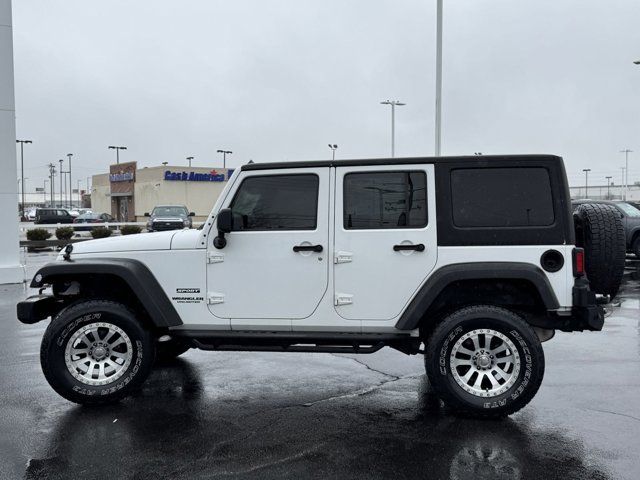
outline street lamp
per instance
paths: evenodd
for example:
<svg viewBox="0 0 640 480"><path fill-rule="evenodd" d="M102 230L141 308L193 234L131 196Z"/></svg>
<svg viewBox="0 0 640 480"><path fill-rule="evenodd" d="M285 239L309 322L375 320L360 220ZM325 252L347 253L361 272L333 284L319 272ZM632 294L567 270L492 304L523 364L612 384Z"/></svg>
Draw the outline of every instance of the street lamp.
<svg viewBox="0 0 640 480"><path fill-rule="evenodd" d="M223 155L223 168L226 168L226 154L232 154L233 152L231 151L218 149L217 152L218 153L222 153Z"/></svg>
<svg viewBox="0 0 640 480"><path fill-rule="evenodd" d="M67 154L68 160L68 165L69 171L68 169L69 177L69 204L70 208L72 208L73 200L72 177L71 168L71 157L73 156L72 152Z"/></svg>
<svg viewBox="0 0 640 480"><path fill-rule="evenodd" d="M24 189L24 161L23 150L24 144L30 144L33 142L30 140L16 140L16 143L20 143L21 163L21 176L22 180L21 189L21 196L22 210L21 214L23 221L25 216L24 206L25 202Z"/></svg>
<svg viewBox="0 0 640 480"><path fill-rule="evenodd" d="M63 188L63 178L64 174L63 169L63 159L61 159L59 160L60 166L60 207L64 206L63 205L63 200L62 196Z"/></svg>
<svg viewBox="0 0 640 480"><path fill-rule="evenodd" d="M610 185L612 177L613 176L606 176L607 182L607 200L610 200Z"/></svg>
<svg viewBox="0 0 640 480"><path fill-rule="evenodd" d="M189 167L193 166L192 165L191 163L194 158L193 156L190 156L185 158L187 159L189 163Z"/></svg>
<svg viewBox="0 0 640 480"><path fill-rule="evenodd" d="M443 19L443 0L437 0L436 29L436 77L435 108L435 156L441 156L441 124L442 102L442 41Z"/></svg>
<svg viewBox="0 0 640 480"><path fill-rule="evenodd" d="M583 172L585 172L585 198L588 198L588 172L592 171L590 170L592 169L583 169Z"/></svg>
<svg viewBox="0 0 640 480"><path fill-rule="evenodd" d="M46 187L49 180L45 179L43 181L43 206L46 207Z"/></svg>
<svg viewBox="0 0 640 480"><path fill-rule="evenodd" d="M335 152L338 147L338 145L336 144L328 144L328 146L332 151L332 161L335 160Z"/></svg>
<svg viewBox="0 0 640 480"><path fill-rule="evenodd" d="M391 158L395 157L395 106L403 106L407 104L394 100L386 100L386 101L379 102L384 105L391 105Z"/></svg>
<svg viewBox="0 0 640 480"><path fill-rule="evenodd" d="M119 164L119 151L121 150L125 150L128 148L125 146L108 146L108 149L112 149L116 150L116 154L117 164Z"/></svg>
<svg viewBox="0 0 640 480"><path fill-rule="evenodd" d="M624 200L627 200L628 192L628 154L633 152L633 151L629 149L625 149L620 151L620 153L624 153L625 155L625 166L624 187Z"/></svg>

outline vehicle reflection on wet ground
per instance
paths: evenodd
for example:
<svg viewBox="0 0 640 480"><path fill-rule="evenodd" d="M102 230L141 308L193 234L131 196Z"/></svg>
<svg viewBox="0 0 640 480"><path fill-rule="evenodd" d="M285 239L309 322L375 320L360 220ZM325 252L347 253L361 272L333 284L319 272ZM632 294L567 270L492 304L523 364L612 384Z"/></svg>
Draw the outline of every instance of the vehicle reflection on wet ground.
<svg viewBox="0 0 640 480"><path fill-rule="evenodd" d="M191 351L172 363L158 366L138 395L111 407L82 408L62 400L50 389L40 370L38 352L40 339L46 323L23 327L15 321L14 303L29 293L23 287L1 286L0 314L4 334L0 339L0 478L54 479L71 478L207 478L230 477L290 478L599 479L637 478L640 467L640 323L640 262L629 256L624 285L602 332L560 333L545 345L547 375L535 400L518 414L502 421L484 421L451 417L430 392L419 356L409 357L387 348L372 355L243 353ZM28 258L34 266L47 260L46 253Z"/></svg>

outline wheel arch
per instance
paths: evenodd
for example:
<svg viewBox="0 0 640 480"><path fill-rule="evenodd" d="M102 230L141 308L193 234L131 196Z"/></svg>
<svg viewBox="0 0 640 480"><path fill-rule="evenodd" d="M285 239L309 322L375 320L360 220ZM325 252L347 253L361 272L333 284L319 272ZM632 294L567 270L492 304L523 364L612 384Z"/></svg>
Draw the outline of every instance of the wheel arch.
<svg viewBox="0 0 640 480"><path fill-rule="evenodd" d="M137 306L142 308L152 326L159 328L166 328L182 325L182 321L170 300L155 277L146 265L136 259L108 258L93 258L51 263L42 267L32 279L31 288L40 288L65 282L77 281L82 289L82 284L91 285L92 291L101 292L108 292L124 298L135 299Z"/></svg>
<svg viewBox="0 0 640 480"><path fill-rule="evenodd" d="M533 311L544 313L548 310L555 310L560 306L552 286L542 269L532 264L517 262L476 262L447 265L435 271L415 295L395 325L399 330L410 330L430 324L435 324L440 313L475 303L491 303L500 306L508 306L512 305L529 307Z"/></svg>

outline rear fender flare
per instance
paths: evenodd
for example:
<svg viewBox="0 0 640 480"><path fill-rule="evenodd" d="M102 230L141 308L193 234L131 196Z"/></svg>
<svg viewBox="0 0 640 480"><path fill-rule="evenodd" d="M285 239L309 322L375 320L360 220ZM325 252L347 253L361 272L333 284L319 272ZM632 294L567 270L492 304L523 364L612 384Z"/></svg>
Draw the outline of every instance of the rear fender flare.
<svg viewBox="0 0 640 480"><path fill-rule="evenodd" d="M395 327L400 330L412 330L418 327L423 316L437 297L446 287L454 282L462 280L495 280L516 279L529 281L537 290L547 310L555 310L559 308L559 303L552 287L546 275L541 268L529 263L513 262L473 262L448 265L435 271L418 291L402 314Z"/></svg>

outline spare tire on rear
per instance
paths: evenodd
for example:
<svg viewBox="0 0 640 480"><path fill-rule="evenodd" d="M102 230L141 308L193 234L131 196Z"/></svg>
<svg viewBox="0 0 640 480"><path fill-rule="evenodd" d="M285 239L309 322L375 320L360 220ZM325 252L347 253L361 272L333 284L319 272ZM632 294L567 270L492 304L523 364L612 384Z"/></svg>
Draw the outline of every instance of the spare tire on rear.
<svg viewBox="0 0 640 480"><path fill-rule="evenodd" d="M625 265L626 249L625 231L621 216L613 205L593 203L591 204L581 204L574 212L574 219L576 235L576 245L585 249L585 264L586 272L592 291L605 295L610 295L612 299L618 292L622 279Z"/></svg>

